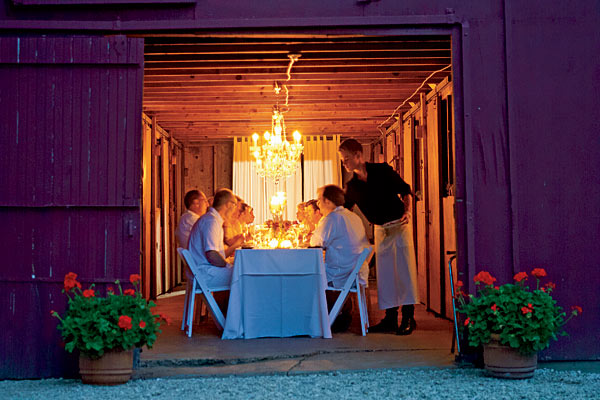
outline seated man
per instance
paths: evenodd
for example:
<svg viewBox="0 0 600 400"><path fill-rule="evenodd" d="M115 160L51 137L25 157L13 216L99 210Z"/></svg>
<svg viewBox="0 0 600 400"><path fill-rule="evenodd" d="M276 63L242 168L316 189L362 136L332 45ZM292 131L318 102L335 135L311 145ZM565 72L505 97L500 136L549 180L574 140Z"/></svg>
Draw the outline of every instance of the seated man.
<svg viewBox="0 0 600 400"><path fill-rule="evenodd" d="M188 249L188 242L191 230L194 225L199 218L206 213L208 206L208 201L205 194L203 192L196 190L192 190L187 192L184 198L184 203L187 210L181 217L175 232L180 247Z"/></svg>
<svg viewBox="0 0 600 400"><path fill-rule="evenodd" d="M325 250L325 266L328 283L337 288L341 288L348 278L353 269L360 254L369 245L362 222L357 215L343 207L345 199L343 189L335 185L327 185L318 189L318 205L323 216L311 237L310 244L314 246L322 246ZM351 303L347 300L332 328L336 331L342 331L347 329L351 321ZM366 284L368 277L368 266L365 262L358 273L361 283ZM328 303L332 306L334 301L328 295Z"/></svg>
<svg viewBox="0 0 600 400"><path fill-rule="evenodd" d="M237 209L237 201L235 195L228 189L221 189L214 195L213 206L209 208L207 213L199 219L192 229L189 241L189 249L200 271L193 272L202 274L208 286L211 287L229 285L231 281L232 271L232 266L226 262L226 258L230 256L242 243L244 237L240 237L225 251L223 239L224 241L223 222Z"/></svg>

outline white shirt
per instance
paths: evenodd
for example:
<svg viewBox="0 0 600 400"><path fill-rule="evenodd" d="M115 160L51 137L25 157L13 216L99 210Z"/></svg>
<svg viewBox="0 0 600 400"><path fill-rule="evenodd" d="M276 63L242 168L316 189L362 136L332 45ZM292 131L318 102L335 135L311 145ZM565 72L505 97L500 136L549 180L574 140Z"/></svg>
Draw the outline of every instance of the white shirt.
<svg viewBox="0 0 600 400"><path fill-rule="evenodd" d="M196 263L200 267L208 267L212 266L205 256L206 252L211 250L219 252L225 260L225 252L223 240L224 236L223 225L224 221L222 217L215 208L210 207L207 213L201 217L193 227L189 239L189 249Z"/></svg>
<svg viewBox="0 0 600 400"><path fill-rule="evenodd" d="M188 244L189 238L192 228L197 221L200 217L199 215L189 210L187 210L181 217L175 232L175 234L179 243L180 247L188 249Z"/></svg>
<svg viewBox="0 0 600 400"><path fill-rule="evenodd" d="M325 256L326 273L328 282L332 282L334 287L338 288L342 287L354 267L359 256L363 250L369 246L365 233L364 226L360 218L356 214L339 205L336 209L320 220L311 238L310 243L313 246L320 246L324 247L326 251ZM366 284L368 277L368 265L365 263L359 271L359 275L361 283Z"/></svg>

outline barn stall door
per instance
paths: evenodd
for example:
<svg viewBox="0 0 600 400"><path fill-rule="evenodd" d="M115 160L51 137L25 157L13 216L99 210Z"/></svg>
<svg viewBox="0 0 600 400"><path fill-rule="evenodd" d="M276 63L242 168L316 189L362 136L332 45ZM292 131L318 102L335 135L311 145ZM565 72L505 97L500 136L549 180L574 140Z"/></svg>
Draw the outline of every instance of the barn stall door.
<svg viewBox="0 0 600 400"><path fill-rule="evenodd" d="M444 270L442 264L442 258L441 254L442 250L443 232L441 228L442 214L440 187L439 150L439 137L438 120L439 101L438 96L434 95L426 104L427 110L426 143L427 141L427 183L428 193L427 202L428 208L427 212L428 216L428 259L430 290L429 296L430 302L428 307L438 314L443 314L445 310L443 289L444 285Z"/></svg>
<svg viewBox="0 0 600 400"><path fill-rule="evenodd" d="M139 255L141 127L143 68L143 40L123 37L28 37L0 37L0 147L4 151L0 161L0 218L4 261L0 269L0 320L5 322L0 334L0 352L3 358L0 368L0 378L34 378L73 375L76 370L76 359L61 348L56 319L50 316L50 310L65 312L66 296L61 293L63 277L68 272L75 271L85 288L93 282L100 293L117 278L127 282L130 274L139 272L140 259Z"/></svg>

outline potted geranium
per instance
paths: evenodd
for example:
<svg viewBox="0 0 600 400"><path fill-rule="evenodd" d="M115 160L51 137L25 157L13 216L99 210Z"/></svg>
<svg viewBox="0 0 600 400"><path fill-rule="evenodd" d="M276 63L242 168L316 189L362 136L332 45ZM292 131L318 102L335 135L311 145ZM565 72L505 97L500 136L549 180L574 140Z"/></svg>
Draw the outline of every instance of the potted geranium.
<svg viewBox="0 0 600 400"><path fill-rule="evenodd" d="M63 293L68 296L68 308L63 318L57 311L51 311L52 315L59 319L58 328L62 335L65 349L70 353L78 349L80 356L79 365L83 383L88 383L109 385L127 382L131 377L133 360L133 349L145 346L151 348L160 332L161 319L167 319L159 314L153 314L151 309L156 305L142 297L138 289L140 278L139 274L132 274L129 281L134 287L123 290L119 281L115 281L117 293L113 287L107 287L107 296L101 296L95 291L93 283L88 289L82 290L81 284L77 280L77 274L70 272L65 276Z"/></svg>
<svg viewBox="0 0 600 400"><path fill-rule="evenodd" d="M537 365L537 352L548 347L551 340L557 340L557 337L567 335L562 326L569 320L582 312L581 306L573 306L569 318L565 320L566 314L551 296L556 286L550 281L540 287L540 280L548 275L543 268L535 268L530 273L536 280L535 288L531 289L526 284L528 277L527 272L520 272L514 276L514 283L509 283L494 287L495 278L485 271L480 272L473 278L477 286L477 293L466 296L461 291L461 281L457 282L459 300L461 305L459 312L464 313L466 317L463 324L468 330L468 341L471 346L484 346L484 365L490 374L497 377L512 378L527 378L532 376Z"/></svg>

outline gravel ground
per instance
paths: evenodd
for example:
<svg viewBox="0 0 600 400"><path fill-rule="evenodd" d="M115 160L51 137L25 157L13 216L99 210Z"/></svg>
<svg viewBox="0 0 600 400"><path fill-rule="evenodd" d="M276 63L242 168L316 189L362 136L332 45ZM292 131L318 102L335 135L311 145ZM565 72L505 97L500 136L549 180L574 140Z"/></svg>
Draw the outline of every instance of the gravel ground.
<svg viewBox="0 0 600 400"><path fill-rule="evenodd" d="M352 372L333 372L317 374L288 376L281 375L240 377L174 378L131 381L123 386L105 387L83 385L77 380L56 379L21 381L0 381L0 399L121 399L227 399L298 399L302 398L317 399L382 399L386 398L403 399L565 399L573 400L588 399L600 399L600 374L575 371L559 371L548 369L538 369L531 380L504 380L487 377L482 369L416 369L393 369Z"/></svg>

